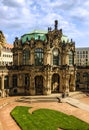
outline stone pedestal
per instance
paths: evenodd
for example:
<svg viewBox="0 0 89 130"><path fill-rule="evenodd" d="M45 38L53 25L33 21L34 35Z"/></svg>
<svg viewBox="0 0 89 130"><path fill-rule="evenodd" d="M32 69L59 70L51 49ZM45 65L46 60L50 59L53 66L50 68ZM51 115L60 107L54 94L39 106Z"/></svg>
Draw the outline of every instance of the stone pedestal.
<svg viewBox="0 0 89 130"><path fill-rule="evenodd" d="M29 94L33 96L37 93L35 93L35 88L30 88L29 93L31 93Z"/></svg>
<svg viewBox="0 0 89 130"><path fill-rule="evenodd" d="M4 84L4 75L2 75L2 82L1 86L2 84L1 88L2 92L1 97L5 97Z"/></svg>
<svg viewBox="0 0 89 130"><path fill-rule="evenodd" d="M50 95L51 94L51 90L49 88L45 88L43 92L43 95Z"/></svg>

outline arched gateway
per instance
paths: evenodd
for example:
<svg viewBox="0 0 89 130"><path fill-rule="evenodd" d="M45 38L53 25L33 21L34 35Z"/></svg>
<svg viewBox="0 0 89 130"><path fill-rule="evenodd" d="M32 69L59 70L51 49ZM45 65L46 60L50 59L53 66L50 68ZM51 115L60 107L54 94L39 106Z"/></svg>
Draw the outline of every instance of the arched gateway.
<svg viewBox="0 0 89 130"><path fill-rule="evenodd" d="M52 78L51 91L52 93L56 93L59 92L60 81L60 77L59 74L54 74L53 73Z"/></svg>
<svg viewBox="0 0 89 130"><path fill-rule="evenodd" d="M35 90L37 95L39 95L43 94L43 77L41 76L36 76L35 79Z"/></svg>

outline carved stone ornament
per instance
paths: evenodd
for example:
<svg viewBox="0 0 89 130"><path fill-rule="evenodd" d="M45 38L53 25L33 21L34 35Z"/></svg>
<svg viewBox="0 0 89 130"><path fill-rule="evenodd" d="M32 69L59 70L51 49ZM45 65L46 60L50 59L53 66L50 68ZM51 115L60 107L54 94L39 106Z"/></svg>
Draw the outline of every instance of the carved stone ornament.
<svg viewBox="0 0 89 130"><path fill-rule="evenodd" d="M0 43L3 47L6 42L5 36L4 35L2 31L0 31Z"/></svg>
<svg viewBox="0 0 89 130"><path fill-rule="evenodd" d="M53 41L54 45L56 45L57 47L58 43L58 39L56 39Z"/></svg>

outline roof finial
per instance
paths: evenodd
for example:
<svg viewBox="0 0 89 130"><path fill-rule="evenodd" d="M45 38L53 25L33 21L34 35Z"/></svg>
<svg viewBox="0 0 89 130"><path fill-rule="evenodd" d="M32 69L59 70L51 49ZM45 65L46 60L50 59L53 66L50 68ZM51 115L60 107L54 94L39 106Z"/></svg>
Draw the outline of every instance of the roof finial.
<svg viewBox="0 0 89 130"><path fill-rule="evenodd" d="M55 30L59 29L58 28L58 20L55 20Z"/></svg>
<svg viewBox="0 0 89 130"><path fill-rule="evenodd" d="M48 27L48 32L49 32L53 29L51 27Z"/></svg>

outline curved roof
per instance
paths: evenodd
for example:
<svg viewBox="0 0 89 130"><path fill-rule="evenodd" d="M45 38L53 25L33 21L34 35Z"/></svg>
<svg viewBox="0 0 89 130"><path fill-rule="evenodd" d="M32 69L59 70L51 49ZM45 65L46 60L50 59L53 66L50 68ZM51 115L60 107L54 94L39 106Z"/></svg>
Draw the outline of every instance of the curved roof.
<svg viewBox="0 0 89 130"><path fill-rule="evenodd" d="M21 35L22 43L26 42L27 38L29 40L31 40L31 38L35 38L33 39L38 40L40 36L40 40L45 41L43 40L47 40L46 35L48 32L47 31L39 30L33 30L32 32L25 34L22 36ZM68 40L68 37L64 35L63 34L61 40L64 41L65 41L65 44Z"/></svg>
<svg viewBox="0 0 89 130"><path fill-rule="evenodd" d="M35 38L33 39L38 40L39 38L39 36L42 41L46 40L46 37L47 31L39 30L35 30L30 33L26 34L25 34L21 37L22 41L23 44L27 39L30 40L32 39L30 38Z"/></svg>

